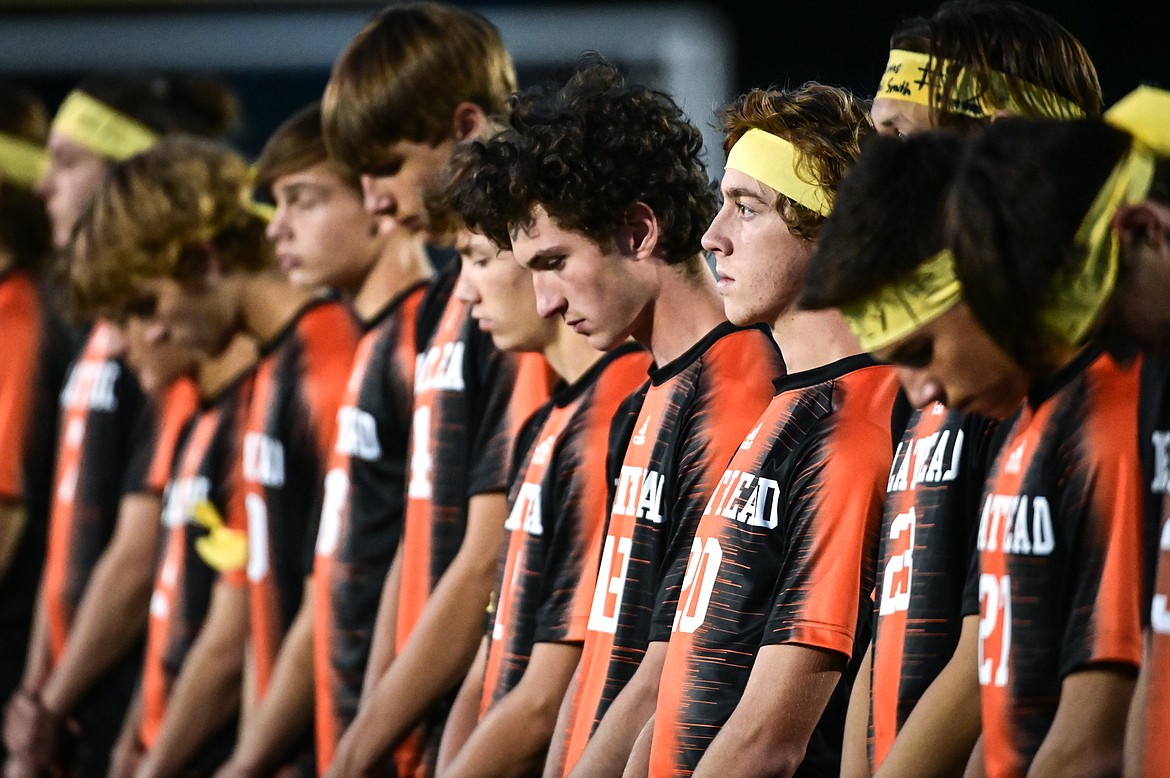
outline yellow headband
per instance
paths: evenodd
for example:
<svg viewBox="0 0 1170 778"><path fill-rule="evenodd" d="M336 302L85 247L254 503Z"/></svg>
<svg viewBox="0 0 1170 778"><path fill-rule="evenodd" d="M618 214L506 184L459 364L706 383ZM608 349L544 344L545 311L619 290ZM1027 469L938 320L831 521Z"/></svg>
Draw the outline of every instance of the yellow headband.
<svg viewBox="0 0 1170 778"><path fill-rule="evenodd" d="M1115 167L1093 201L1074 238L1075 245L1084 252L1084 261L1054 278L1052 289L1041 313L1041 320L1049 335L1065 346L1076 347L1081 344L1106 304L1116 283L1120 261L1120 240L1113 227L1114 216L1120 207L1142 201L1147 197L1155 173L1155 156L1170 157L1170 92L1141 86L1109 110L1104 117L1109 123L1130 133L1134 139L1132 147Z"/></svg>
<svg viewBox="0 0 1170 778"><path fill-rule="evenodd" d="M47 160L44 148L22 138L6 133L0 133L0 175L6 181L25 188L31 188L41 179Z"/></svg>
<svg viewBox="0 0 1170 778"><path fill-rule="evenodd" d="M944 249L924 261L908 277L886 285L853 304L842 306L841 310L849 326L858 338L864 351L871 352L889 346L924 326L954 306L962 298L962 289L955 270L954 257L949 249Z"/></svg>
<svg viewBox="0 0 1170 778"><path fill-rule="evenodd" d="M890 57L875 97L906 101L947 112L989 119L999 110L1018 116L1041 114L1038 118L1073 119L1086 117L1084 111L1071 101L1044 88L997 71L991 73L989 82L981 90L974 75L961 64L926 54L898 49L890 51ZM958 69L951 94L931 99L932 76L935 90L942 89L948 74ZM1028 97L1027 101L1021 102L1016 93L1022 93Z"/></svg>
<svg viewBox="0 0 1170 778"><path fill-rule="evenodd" d="M159 136L141 123L79 91L75 90L68 95L59 109L52 125L52 130L60 133L104 158L116 161L120 161L153 147Z"/></svg>
<svg viewBox="0 0 1170 778"><path fill-rule="evenodd" d="M737 170L759 181L807 208L824 216L831 212L831 200L828 192L818 185L805 180L796 172L800 154L791 142L759 129L750 129L735 143L728 156L725 168Z"/></svg>

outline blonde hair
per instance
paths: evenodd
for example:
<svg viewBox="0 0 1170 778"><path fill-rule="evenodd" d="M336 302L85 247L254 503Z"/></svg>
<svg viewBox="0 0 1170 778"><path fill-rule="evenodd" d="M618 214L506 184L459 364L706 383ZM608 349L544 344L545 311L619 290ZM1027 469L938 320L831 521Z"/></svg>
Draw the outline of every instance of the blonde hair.
<svg viewBox="0 0 1170 778"><path fill-rule="evenodd" d="M265 223L251 209L252 176L247 162L236 153L211 142L183 136L169 136L148 151L114 165L80 221L74 235L73 285L77 303L91 313L121 314L143 280L165 276L186 284L197 284L206 278L212 250L220 268L226 270L258 271L273 265L272 248L265 235Z"/></svg>

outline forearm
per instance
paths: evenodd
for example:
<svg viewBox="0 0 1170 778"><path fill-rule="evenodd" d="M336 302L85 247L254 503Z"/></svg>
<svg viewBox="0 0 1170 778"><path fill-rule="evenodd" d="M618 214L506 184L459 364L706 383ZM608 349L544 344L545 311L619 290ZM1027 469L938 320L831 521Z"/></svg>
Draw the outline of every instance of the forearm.
<svg viewBox="0 0 1170 778"><path fill-rule="evenodd" d="M614 700L602 719L571 774L575 778L584 778L620 775L628 762L636 738L654 713L657 700L659 683L668 645L667 641L656 641L649 645L634 675Z"/></svg>
<svg viewBox="0 0 1170 778"><path fill-rule="evenodd" d="M1144 657L1137 681L1128 717L1125 737L1124 772L1125 778L1141 778L1144 760L1144 739L1146 735L1145 711L1148 702L1151 662L1151 638L1149 628L1147 628L1144 637Z"/></svg>
<svg viewBox="0 0 1170 778"><path fill-rule="evenodd" d="M868 731L870 704L870 687L872 660L872 642L867 648L852 689L848 709L844 734L841 768L841 778L868 778L871 774L868 751Z"/></svg>
<svg viewBox="0 0 1170 778"><path fill-rule="evenodd" d="M399 589L401 579L402 547L400 543L384 583L372 635L369 657L363 681L363 700L372 690L391 664L395 655Z"/></svg>
<svg viewBox="0 0 1170 778"><path fill-rule="evenodd" d="M38 595L33 614L33 620L25 666L22 678L22 688L37 692L43 687L51 669L51 654L48 641L47 622L47 611L44 601L44 590L43 586L38 589Z"/></svg>
<svg viewBox="0 0 1170 778"><path fill-rule="evenodd" d="M27 515L23 503L17 502L0 502L0 584L4 581L7 575L26 528Z"/></svg>
<svg viewBox="0 0 1170 778"><path fill-rule="evenodd" d="M478 652L460 688L444 726L440 747L437 766L437 773L446 776L450 767L459 755L478 724L483 692L483 683L488 645L487 637L481 640Z"/></svg>
<svg viewBox="0 0 1170 778"><path fill-rule="evenodd" d="M544 768L541 778L562 778L565 770L566 752L568 745L569 733L576 711L576 692L581 670L579 662L567 687L559 709Z"/></svg>
<svg viewBox="0 0 1170 778"><path fill-rule="evenodd" d="M542 643L535 646L528 666L519 683L490 708L470 737L447 775L451 778L470 778L474 776L529 776L539 769L555 729L561 701L579 660L581 651L579 645Z"/></svg>
<svg viewBox="0 0 1170 778"><path fill-rule="evenodd" d="M981 730L980 694L977 672L978 615L964 618L960 639L954 654L915 707L899 732L891 749L878 772L881 777L912 776L950 776L960 773L969 760L972 750Z"/></svg>
<svg viewBox="0 0 1170 778"><path fill-rule="evenodd" d="M622 774L623 778L645 778L648 774L653 738L655 716L653 714L645 725L635 741L630 757Z"/></svg>
<svg viewBox="0 0 1170 778"><path fill-rule="evenodd" d="M282 644L267 692L251 716L231 760L231 767L245 774L262 775L275 770L282 764L311 723L313 710L313 613L311 587L307 585L301 608Z"/></svg>
<svg viewBox="0 0 1170 778"><path fill-rule="evenodd" d="M95 567L80 605L63 654L45 684L42 695L46 707L58 716L69 713L90 688L141 639L147 621L156 550L160 501L154 496L138 494L123 497L118 530Z"/></svg>

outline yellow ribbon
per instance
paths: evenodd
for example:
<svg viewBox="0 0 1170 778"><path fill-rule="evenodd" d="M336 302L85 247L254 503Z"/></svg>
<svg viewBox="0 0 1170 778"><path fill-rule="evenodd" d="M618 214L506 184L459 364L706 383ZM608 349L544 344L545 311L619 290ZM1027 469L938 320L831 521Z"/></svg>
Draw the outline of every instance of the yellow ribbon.
<svg viewBox="0 0 1170 778"><path fill-rule="evenodd" d="M1073 119L1086 117L1084 111L1073 102L1047 89L997 71L992 72L989 83L981 85L975 75L960 63L923 53L893 49L875 97L901 100L948 112L989 119L1001 110L1016 116L1031 116L1038 118ZM931 88L941 89L950 73L957 69L953 91L932 101ZM1021 101L1020 93L1028 99Z"/></svg>
<svg viewBox="0 0 1170 778"><path fill-rule="evenodd" d="M1105 112L1104 117L1106 122L1132 135L1135 140L1160 157L1170 158L1170 91L1148 86L1140 86Z"/></svg>
<svg viewBox="0 0 1170 778"><path fill-rule="evenodd" d="M192 517L196 523L208 529L208 534L196 540L195 549L201 559L213 569L222 573L231 572L243 569L247 562L247 536L244 532L226 527L222 518L215 506L209 500L202 500L192 508Z"/></svg>
<svg viewBox="0 0 1170 778"><path fill-rule="evenodd" d="M841 311L848 325L857 337L865 351L872 352L896 343L932 321L954 306L962 298L962 289L956 273L953 255L949 249L944 249L924 261L908 277L888 284L854 303L842 306Z"/></svg>
<svg viewBox="0 0 1170 778"><path fill-rule="evenodd" d="M52 130L60 133L104 158L116 161L121 161L150 148L158 141L158 135L141 123L95 99L82 91L74 90L64 100L53 121Z"/></svg>
<svg viewBox="0 0 1170 778"><path fill-rule="evenodd" d="M42 177L47 161L45 150L40 146L22 138L6 133L0 133L0 173L5 181L27 188L32 188Z"/></svg>
<svg viewBox="0 0 1170 778"><path fill-rule="evenodd" d="M750 129L738 140L729 153L725 168L737 170L763 183L813 211L826 216L831 212L832 205L829 193L820 186L801 177L797 169L800 158L798 150L791 142L759 129Z"/></svg>

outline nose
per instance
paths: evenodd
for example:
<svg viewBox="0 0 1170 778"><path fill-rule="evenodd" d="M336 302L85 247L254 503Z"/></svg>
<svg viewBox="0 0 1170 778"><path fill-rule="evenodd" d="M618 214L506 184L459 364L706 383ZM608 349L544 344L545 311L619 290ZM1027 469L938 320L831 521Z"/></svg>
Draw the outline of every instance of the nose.
<svg viewBox="0 0 1170 778"><path fill-rule="evenodd" d="M34 188L35 193L43 200L47 200L55 190L54 177L54 171L50 162L49 166L45 167Z"/></svg>
<svg viewBox="0 0 1170 778"><path fill-rule="evenodd" d="M938 379L923 371L899 368L897 372L901 383L911 404L916 408L922 408L934 402L947 403L943 385Z"/></svg>
<svg viewBox="0 0 1170 778"><path fill-rule="evenodd" d="M287 208L283 205L278 205L275 210L271 220L267 226L265 232L267 238L274 243L288 234L287 225Z"/></svg>
<svg viewBox="0 0 1170 778"><path fill-rule="evenodd" d="M158 345L166 342L169 336L169 329L166 324L156 321L151 321L146 323L143 329L143 338L146 343L150 345Z"/></svg>
<svg viewBox="0 0 1170 778"><path fill-rule="evenodd" d="M371 176L363 175L360 179L363 195L363 205L366 211L373 215L394 217L397 212L397 201L386 187L378 185L377 179Z"/></svg>
<svg viewBox="0 0 1170 778"><path fill-rule="evenodd" d="M724 229L726 208L721 208L718 212L701 239L703 249L716 255L726 255L731 253L731 246Z"/></svg>
<svg viewBox="0 0 1170 778"><path fill-rule="evenodd" d="M567 309L567 300L561 292L555 279L550 273L538 271L532 273L532 281L535 294L538 313L544 318L550 318L554 316L563 315Z"/></svg>
<svg viewBox="0 0 1170 778"><path fill-rule="evenodd" d="M469 278L470 274L465 267L458 277L454 288L453 293L457 299L466 304L470 305L478 303L481 299L477 288L473 281Z"/></svg>

